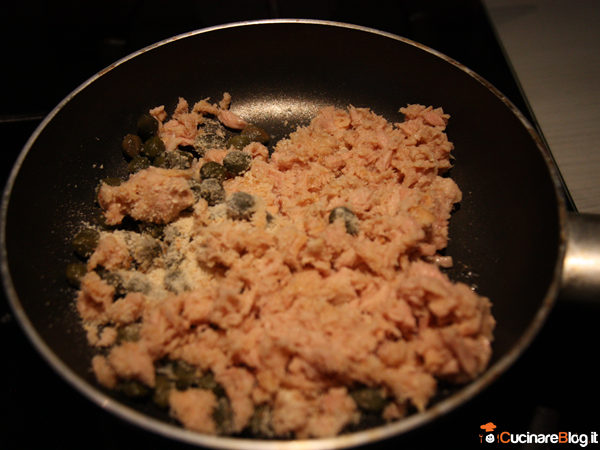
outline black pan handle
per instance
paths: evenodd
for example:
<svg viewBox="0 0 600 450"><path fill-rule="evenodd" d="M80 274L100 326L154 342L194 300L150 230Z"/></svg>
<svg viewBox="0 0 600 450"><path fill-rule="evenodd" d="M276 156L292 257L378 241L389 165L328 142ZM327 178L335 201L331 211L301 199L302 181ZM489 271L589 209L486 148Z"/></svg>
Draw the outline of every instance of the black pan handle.
<svg viewBox="0 0 600 450"><path fill-rule="evenodd" d="M600 215L596 214L569 213L567 223L567 242L562 274L561 299L600 305Z"/></svg>

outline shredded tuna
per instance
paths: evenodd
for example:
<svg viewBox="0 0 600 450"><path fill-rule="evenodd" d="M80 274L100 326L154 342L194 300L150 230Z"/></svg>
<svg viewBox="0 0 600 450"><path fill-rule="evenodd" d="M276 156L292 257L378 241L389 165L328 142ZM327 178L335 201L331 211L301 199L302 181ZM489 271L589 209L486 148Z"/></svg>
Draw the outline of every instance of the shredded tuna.
<svg viewBox="0 0 600 450"><path fill-rule="evenodd" d="M172 415L187 427L192 430L207 434L215 434L216 430L216 425L212 417L216 404L216 398L212 392L206 390L196 389L189 389L183 392L175 390L171 393L169 399Z"/></svg>
<svg viewBox="0 0 600 450"><path fill-rule="evenodd" d="M84 321L95 322L102 321L106 315L106 311L113 303L115 289L104 281L100 277L96 272L92 271L86 274L81 281L81 289L78 294L77 299L77 310Z"/></svg>
<svg viewBox="0 0 600 450"><path fill-rule="evenodd" d="M106 220L109 225L119 224L127 214L137 220L159 223L167 223L175 219L185 209L193 205L194 201L194 196L187 181L187 175L178 171L150 167L149 169L136 173L126 182L118 186L110 186L104 183L99 192L98 200L100 205L106 212Z"/></svg>
<svg viewBox="0 0 600 450"><path fill-rule="evenodd" d="M110 389L115 388L118 382L118 377L114 370L105 357L100 355L97 355L92 358L92 368L99 383Z"/></svg>
<svg viewBox="0 0 600 450"><path fill-rule="evenodd" d="M100 239L98 246L88 262L88 269L92 270L99 266L101 266L108 270L120 269L121 268L128 269L131 263L131 258L128 245L117 235L107 234Z"/></svg>
<svg viewBox="0 0 600 450"><path fill-rule="evenodd" d="M393 124L366 108L323 108L308 126L299 128L275 145L271 156L264 145L255 142L243 149L254 157L251 167L245 174L222 181L228 200L238 191L251 195L252 209L232 214L230 201L212 206L191 191L205 161L222 162L228 150L222 146L207 149L188 170L150 168L137 173L119 186L103 185L97 198L109 224L119 224L128 216L139 222L165 225L160 239L127 231L103 232L100 243L88 262L89 273L83 278L76 304L93 345L107 345L106 356L96 356L91 364L99 383L112 389L122 380L139 382L153 389L161 376L169 380L169 413L185 427L202 433L235 435L249 431L259 437L306 438L336 436L358 422L364 412L354 396L358 389L371 389L372 394L382 396L381 421L401 420L411 409L426 410L436 393L439 380L464 384L482 374L490 359L494 325L490 301L464 284L451 282L442 269L453 265L451 256L439 254L448 244L448 225L454 206L463 196L455 181L443 175L450 169L453 145L444 133L450 117L440 108L410 105L400 109L406 121ZM151 111L162 123L160 134L168 150L195 142L207 116L215 116L227 127L238 129L247 123L229 110L231 98L227 93L218 105L202 100L191 107L182 98L168 122L162 106ZM116 339L130 326L136 330L135 339ZM351 215L331 217L332 210L341 207Z"/></svg>
<svg viewBox="0 0 600 450"><path fill-rule="evenodd" d="M243 129L248 123L232 112L228 110L220 110L217 116L220 121L227 127L239 130Z"/></svg>

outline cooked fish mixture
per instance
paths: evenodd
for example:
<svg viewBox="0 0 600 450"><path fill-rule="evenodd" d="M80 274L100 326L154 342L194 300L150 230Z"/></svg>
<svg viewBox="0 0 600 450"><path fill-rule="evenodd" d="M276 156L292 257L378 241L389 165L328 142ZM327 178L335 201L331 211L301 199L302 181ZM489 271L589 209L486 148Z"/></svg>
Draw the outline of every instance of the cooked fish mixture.
<svg viewBox="0 0 600 450"><path fill-rule="evenodd" d="M98 223L75 238L74 247L83 262L69 265L68 279L78 286L76 305L91 344L99 349L91 364L99 384L130 396L150 398L186 428L203 433L294 439L329 437L345 432L367 415L391 422L427 408L440 382L465 383L480 375L490 360L494 325L490 301L465 284L451 282L441 269L452 264L451 257L439 255L448 242L448 220L462 193L452 179L441 176L450 169L452 144L445 133L449 117L441 108L411 105L401 108L405 122L392 124L369 109L325 107L308 126L300 127L268 151L269 133L229 111L230 95L216 105L204 99L191 107L183 98L169 117L163 106L151 110L139 120L137 133L126 137L122 146L131 174L126 180L108 179L101 182L96 199L103 212Z"/></svg>

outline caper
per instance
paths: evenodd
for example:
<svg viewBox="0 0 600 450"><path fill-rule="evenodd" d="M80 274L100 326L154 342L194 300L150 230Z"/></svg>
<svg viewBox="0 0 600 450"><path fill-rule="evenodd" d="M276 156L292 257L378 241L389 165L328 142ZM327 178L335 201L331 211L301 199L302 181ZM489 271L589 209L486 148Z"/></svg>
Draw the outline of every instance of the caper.
<svg viewBox="0 0 600 450"><path fill-rule="evenodd" d="M220 123L212 122L208 121L199 128L194 147L201 158L204 156L207 150L215 148L222 148L226 142L224 128Z"/></svg>
<svg viewBox="0 0 600 450"><path fill-rule="evenodd" d="M128 165L128 171L132 174L148 168L149 166L150 168L151 163L149 159L143 156L138 156L134 158L133 158Z"/></svg>
<svg viewBox="0 0 600 450"><path fill-rule="evenodd" d="M195 374L196 370L196 368L185 361L183 360L176 360L173 366L173 372L177 377L191 375Z"/></svg>
<svg viewBox="0 0 600 450"><path fill-rule="evenodd" d="M81 279L87 272L87 267L85 263L79 262L73 262L66 265L65 274L68 282L73 286L79 288L81 283Z"/></svg>
<svg viewBox="0 0 600 450"><path fill-rule="evenodd" d="M226 144L226 148L228 149L232 147L237 150L241 150L251 143L249 136L236 135L227 140Z"/></svg>
<svg viewBox="0 0 600 450"><path fill-rule="evenodd" d="M195 200L197 201L201 198L200 193L200 184L205 180L198 180L194 178L190 178L188 181L189 186L192 191L194 195Z"/></svg>
<svg viewBox="0 0 600 450"><path fill-rule="evenodd" d="M126 290L133 292L140 292L144 294L147 294L151 291L152 287L148 281L140 274L135 274L135 276L132 276L127 282L125 286Z"/></svg>
<svg viewBox="0 0 600 450"><path fill-rule="evenodd" d="M206 179L213 178L222 181L226 178L227 171L224 166L218 163L213 161L205 162L200 169L200 176L203 180Z"/></svg>
<svg viewBox="0 0 600 450"><path fill-rule="evenodd" d="M223 435L227 435L232 433L234 429L233 416L233 411L229 399L226 397L219 397L216 405L213 411L213 419L216 425L218 430L218 434Z"/></svg>
<svg viewBox="0 0 600 450"><path fill-rule="evenodd" d="M163 224L157 224L150 222L138 222L138 228L139 232L143 234L147 234L152 237L156 239L161 239L164 237L165 225Z"/></svg>
<svg viewBox="0 0 600 450"><path fill-rule="evenodd" d="M183 377L181 378L177 378L177 379L175 383L177 389L180 390L185 390L192 386L194 383L194 378L188 377Z"/></svg>
<svg viewBox="0 0 600 450"><path fill-rule="evenodd" d="M176 377L176 387L180 390L184 390L188 388L197 383L198 379L196 375L196 369L192 366L182 360L178 360L174 365L173 372Z"/></svg>
<svg viewBox="0 0 600 450"><path fill-rule="evenodd" d="M117 328L117 343L119 344L123 342L137 342L140 338L140 324L130 324L125 326Z"/></svg>
<svg viewBox="0 0 600 450"><path fill-rule="evenodd" d="M113 230L117 227L116 226L110 225L107 222L106 216L102 210L100 210L96 213L95 218L95 223L99 229L104 231Z"/></svg>
<svg viewBox="0 0 600 450"><path fill-rule="evenodd" d="M193 155L188 152L180 150L175 150L167 153L166 152L164 166L167 168L184 170L190 168L192 164L193 160Z"/></svg>
<svg viewBox="0 0 600 450"><path fill-rule="evenodd" d="M150 114L146 113L139 118L137 122L137 128L138 134L141 138L144 141L157 134L159 127L159 123L157 119Z"/></svg>
<svg viewBox="0 0 600 450"><path fill-rule="evenodd" d="M88 258L95 250L99 242L100 238L100 233L96 230L88 228L81 231L73 238L72 243L73 248L76 254L83 258Z"/></svg>
<svg viewBox="0 0 600 450"><path fill-rule="evenodd" d="M172 388L171 383L168 377L164 375L157 375L155 387L152 395L152 399L154 403L163 408L168 407L169 394Z"/></svg>
<svg viewBox="0 0 600 450"><path fill-rule="evenodd" d="M115 289L115 297L122 297L126 295L127 291L124 286L122 277L115 273L111 272L100 266L96 270L96 271L106 283L114 287Z"/></svg>
<svg viewBox="0 0 600 450"><path fill-rule="evenodd" d="M179 293L191 290L187 279L184 273L177 267L172 267L167 269L163 278L163 282L166 289L172 292Z"/></svg>
<svg viewBox="0 0 600 450"><path fill-rule="evenodd" d="M229 172L234 175L240 175L244 173L249 170L252 163L252 156L248 153L243 151L237 150L229 151L223 160L223 165L227 170Z"/></svg>
<svg viewBox="0 0 600 450"><path fill-rule="evenodd" d="M241 131L241 135L249 138L253 142L258 142L265 145L270 141L270 136L264 129L259 127L255 125L250 124Z"/></svg>
<svg viewBox="0 0 600 450"><path fill-rule="evenodd" d="M374 412L380 412L386 407L388 402L380 389L370 388L359 388L350 392L351 397L353 398L359 408L365 411Z"/></svg>
<svg viewBox="0 0 600 450"><path fill-rule="evenodd" d="M142 235L137 240L135 245L131 248L130 252L134 260L138 270L144 273L156 264L155 263L162 253L162 247L160 241L148 235Z"/></svg>
<svg viewBox="0 0 600 450"><path fill-rule="evenodd" d="M157 157L165 152L165 145L163 141L158 136L154 136L145 141L141 151L141 155L146 157L151 160Z"/></svg>
<svg viewBox="0 0 600 450"><path fill-rule="evenodd" d="M106 184L110 186L117 186L121 185L124 181L123 179L116 177L108 177L101 180L101 183Z"/></svg>
<svg viewBox="0 0 600 450"><path fill-rule="evenodd" d="M216 397L221 398L219 397L224 397L226 396L226 392L222 385L218 383L217 383L215 387L212 390Z"/></svg>
<svg viewBox="0 0 600 450"><path fill-rule="evenodd" d="M133 398L140 398L144 397L150 393L150 389L142 383L136 380L129 380L121 383L119 387L121 391L128 397Z"/></svg>
<svg viewBox="0 0 600 450"><path fill-rule="evenodd" d="M165 168L166 166L166 157L163 155L161 155L157 157L152 161L152 165L155 167L161 168Z"/></svg>
<svg viewBox="0 0 600 450"><path fill-rule="evenodd" d="M195 187L192 188L194 192L197 192L200 198L206 200L210 207L224 202L226 198L226 192L223 186L220 181L214 178L210 178L204 180Z"/></svg>
<svg viewBox="0 0 600 450"><path fill-rule="evenodd" d="M209 371L209 372L204 373L198 380L198 387L202 389L211 390L216 390L218 386L219 386L214 377L213 373Z"/></svg>
<svg viewBox="0 0 600 450"><path fill-rule="evenodd" d="M142 145L142 139L137 135L131 134L127 134L122 142L122 150L125 156L129 158L133 158L139 155L141 151Z"/></svg>
<svg viewBox="0 0 600 450"><path fill-rule="evenodd" d="M227 213L229 217L235 220L249 220L253 213L256 202L254 197L252 195L245 192L236 192L227 199Z"/></svg>
<svg viewBox="0 0 600 450"><path fill-rule="evenodd" d="M329 223L333 223L338 220L343 220L346 228L347 232L352 235L356 235L358 232L360 227L358 218L351 210L345 207L341 206L333 209L329 216Z"/></svg>
<svg viewBox="0 0 600 450"><path fill-rule="evenodd" d="M261 405L255 408L253 415L250 420L249 428L253 436L260 437L265 437L269 438L274 436L274 432L272 428L272 414L270 408L266 405Z"/></svg>

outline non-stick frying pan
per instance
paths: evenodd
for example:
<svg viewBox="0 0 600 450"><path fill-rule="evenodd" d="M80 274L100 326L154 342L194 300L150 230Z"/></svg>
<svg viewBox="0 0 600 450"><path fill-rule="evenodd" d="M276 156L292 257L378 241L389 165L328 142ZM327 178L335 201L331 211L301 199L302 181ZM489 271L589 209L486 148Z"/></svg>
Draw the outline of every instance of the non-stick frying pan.
<svg viewBox="0 0 600 450"><path fill-rule="evenodd" d="M9 301L28 338L55 370L85 396L129 422L177 440L217 448L338 448L363 444L405 432L430 421L470 399L496 379L524 351L542 325L563 283L574 293L590 295L574 270L560 282L571 223L586 231L596 218L568 215L556 171L540 138L517 110L492 86L453 60L413 42L378 31L341 24L302 20L284 20L242 23L201 30L166 40L132 55L105 69L71 94L40 125L21 153L4 193L2 209L2 272ZM94 192L101 178L126 175L127 169L119 148L124 134L133 131L137 116L160 104L171 112L181 96L192 102L209 97L217 102L225 91L233 95L232 110L239 115L270 130L276 141L286 136L295 126L307 124L322 105L367 107L391 121L402 121L398 108L414 102L441 108L451 115L448 136L455 145L455 166L450 173L465 195L451 222L448 251L455 261L450 277L470 284L493 301L497 325L491 366L478 380L443 397L426 412L395 423L332 439L285 443L203 436L182 430L151 405L139 405L100 389L89 369L92 355L73 305L74 293L64 279L64 265L73 258L68 242L84 221L91 221L95 213Z"/></svg>

